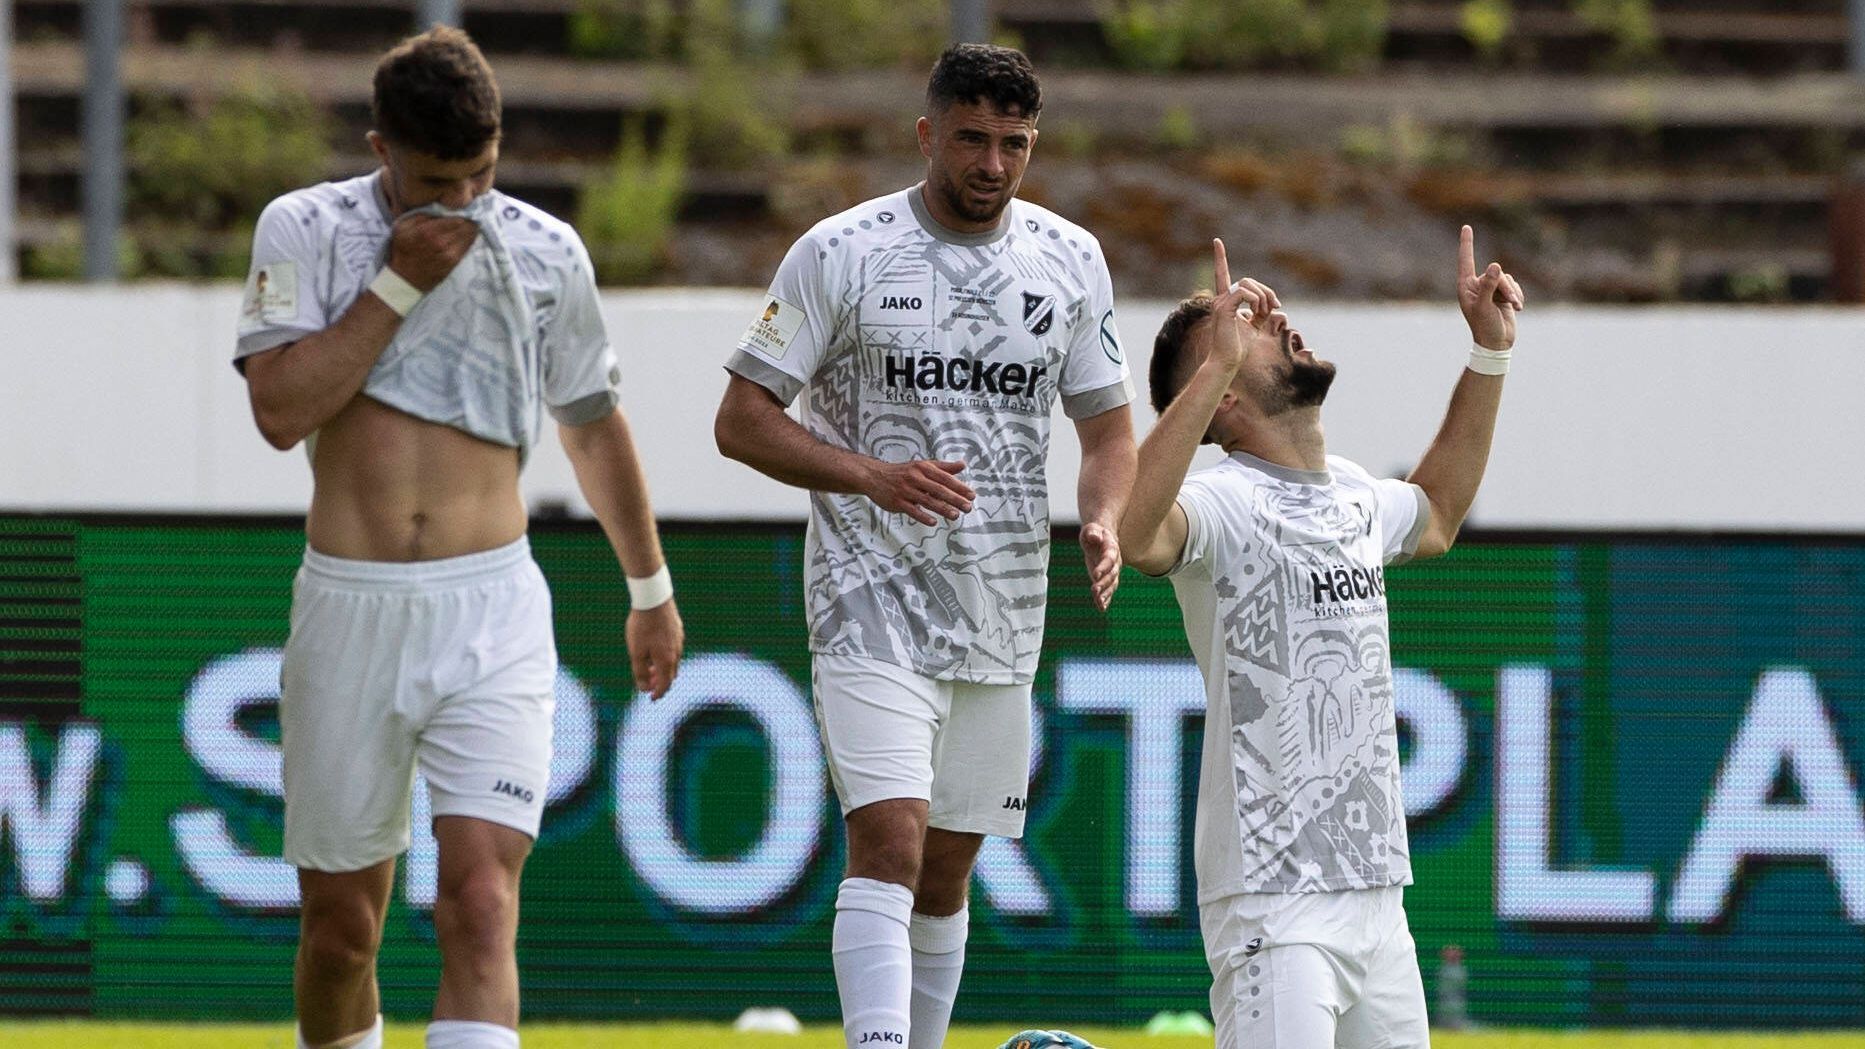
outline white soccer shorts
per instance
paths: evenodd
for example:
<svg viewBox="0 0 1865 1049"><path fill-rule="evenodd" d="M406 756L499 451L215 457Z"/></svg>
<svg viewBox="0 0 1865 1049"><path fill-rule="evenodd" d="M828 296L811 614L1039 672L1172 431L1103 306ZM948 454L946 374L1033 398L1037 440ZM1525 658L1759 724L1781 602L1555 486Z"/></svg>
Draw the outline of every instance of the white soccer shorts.
<svg viewBox="0 0 1865 1049"><path fill-rule="evenodd" d="M933 679L888 662L858 657L816 654L812 666L815 710L831 775L844 814L882 800L915 798L929 801L929 826L944 830L1018 838L1023 834L1030 766L1031 685L990 685Z"/></svg>
<svg viewBox="0 0 1865 1049"><path fill-rule="evenodd" d="M1365 890L1284 894L1242 894L1222 898L1200 906L1201 927L1214 982L1210 997L1216 1028L1216 1049L1427 1049L1430 1031L1416 949L1403 910L1400 886Z"/></svg>
<svg viewBox="0 0 1865 1049"><path fill-rule="evenodd" d="M434 816L468 816L511 827L536 838L549 776L556 662L549 592L523 538L495 550L455 558L413 563L364 562L330 557L308 550L296 580L280 705L285 797L285 858L299 868L329 872L358 871L404 852L410 842L410 807L416 763L426 778Z"/></svg>

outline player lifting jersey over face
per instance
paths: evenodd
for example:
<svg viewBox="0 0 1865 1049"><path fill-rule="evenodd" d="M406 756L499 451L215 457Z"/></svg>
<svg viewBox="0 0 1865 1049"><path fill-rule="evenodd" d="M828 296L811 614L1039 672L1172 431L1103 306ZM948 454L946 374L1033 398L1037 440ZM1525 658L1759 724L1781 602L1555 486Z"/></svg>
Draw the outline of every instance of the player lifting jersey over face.
<svg viewBox="0 0 1865 1049"><path fill-rule="evenodd" d="M727 366L733 376L716 424L720 450L779 480L811 490L805 573L815 698L832 775L847 821L850 857L833 937L848 1045L898 1042L917 1049L941 1045L962 964L968 876L983 834L1021 836L1029 771L1030 685L1042 646L1050 526L1046 462L1056 402L1077 427L1084 453L1079 500L1094 598L1105 608L1119 576L1114 526L1133 473L1129 380L1114 322L1111 282L1097 241L1074 223L1014 196L1036 140L1040 91L1026 58L1009 48L961 44L939 59L918 128L926 181L823 220L793 245ZM801 396L800 425L783 409Z"/></svg>
<svg viewBox="0 0 1865 1049"><path fill-rule="evenodd" d="M412 779L417 766L427 779L440 854L434 920L443 962L429 1049L517 1046L516 899L520 871L540 824L549 772L556 664L549 593L529 553L517 476L549 411L588 499L614 544L635 598L626 633L639 685L660 695L672 680L684 642L639 463L618 400L619 369L604 329L589 257L569 225L491 188L499 151L499 94L489 66L463 32L439 27L392 50L376 68L371 144L382 166L367 176L302 189L272 201L259 219L236 351L260 430L279 449L310 442L314 486L304 563L296 581L280 702L285 798L285 857L300 869L302 916L295 980L301 1046L380 1046L374 963L398 854L408 846Z"/></svg>

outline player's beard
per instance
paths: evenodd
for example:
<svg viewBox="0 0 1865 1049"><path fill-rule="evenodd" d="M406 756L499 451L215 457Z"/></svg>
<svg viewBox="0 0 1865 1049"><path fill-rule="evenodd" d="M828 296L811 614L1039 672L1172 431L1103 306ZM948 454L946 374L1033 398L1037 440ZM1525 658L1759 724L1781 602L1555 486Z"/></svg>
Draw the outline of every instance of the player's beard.
<svg viewBox="0 0 1865 1049"><path fill-rule="evenodd" d="M1292 369L1286 383L1288 403L1291 408L1312 407L1322 404L1336 375L1336 367L1333 362L1316 359L1305 360L1297 358L1292 361Z"/></svg>
<svg viewBox="0 0 1865 1049"><path fill-rule="evenodd" d="M990 224L997 222L1009 201L1012 194L1006 190L991 203L981 207L973 205L967 198L964 185L954 179L948 174L941 173L937 181L937 189L951 211L969 223Z"/></svg>
<svg viewBox="0 0 1865 1049"><path fill-rule="evenodd" d="M1264 394L1259 403L1265 415L1276 416L1292 410L1317 407L1322 404L1335 377L1336 367L1333 362L1316 359L1291 358L1288 371L1277 384Z"/></svg>

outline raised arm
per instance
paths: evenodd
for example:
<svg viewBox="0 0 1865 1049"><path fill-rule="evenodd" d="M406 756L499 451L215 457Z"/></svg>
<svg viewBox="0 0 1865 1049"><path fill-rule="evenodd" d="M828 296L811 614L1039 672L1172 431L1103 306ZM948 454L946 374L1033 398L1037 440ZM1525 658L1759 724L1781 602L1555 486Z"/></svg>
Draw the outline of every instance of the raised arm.
<svg viewBox="0 0 1865 1049"><path fill-rule="evenodd" d="M1473 502L1486 468L1510 352L1516 337L1516 313L1525 306L1522 290L1513 277L1492 261L1481 274L1476 270L1473 231L1468 225L1460 230L1458 301L1476 345L1469 368L1462 373L1436 437L1408 479L1424 491L1431 506L1431 518L1419 542L1416 558L1437 556L1450 549Z"/></svg>
<svg viewBox="0 0 1865 1049"><path fill-rule="evenodd" d="M625 415L618 409L599 419L579 426L561 426L558 433L582 489L628 577L638 580L655 576L665 564L645 478ZM684 627L675 602L670 596L652 607L631 609L625 632L636 687L658 699L666 693L677 672L684 645Z"/></svg>
<svg viewBox="0 0 1865 1049"><path fill-rule="evenodd" d="M1213 301L1205 354L1188 384L1172 401L1139 447L1137 476L1119 527L1119 543L1125 562L1150 575L1162 575L1178 562L1187 538L1187 518L1175 501L1191 462L1250 347L1259 341L1272 345L1286 329L1286 319L1276 312L1277 301L1272 290L1248 278L1232 283L1222 240L1213 240L1215 288L1219 289ZM1238 311L1248 306L1248 318Z"/></svg>
<svg viewBox="0 0 1865 1049"><path fill-rule="evenodd" d="M402 315L373 290L364 292L331 326L288 344L251 356L242 362L255 421L266 440L278 450L287 450L316 431L346 406L363 387L374 364L400 327ZM478 237L478 227L468 220L419 214L401 217L392 233L388 268L423 295L444 280Z"/></svg>
<svg viewBox="0 0 1865 1049"><path fill-rule="evenodd" d="M784 483L814 491L864 495L889 512L905 513L926 526L936 524L941 517L951 521L971 509L976 493L957 476L965 467L963 462L920 460L897 463L884 461L822 442L786 413L782 402L767 388L738 374L733 374L715 420L715 440L721 453Z"/></svg>

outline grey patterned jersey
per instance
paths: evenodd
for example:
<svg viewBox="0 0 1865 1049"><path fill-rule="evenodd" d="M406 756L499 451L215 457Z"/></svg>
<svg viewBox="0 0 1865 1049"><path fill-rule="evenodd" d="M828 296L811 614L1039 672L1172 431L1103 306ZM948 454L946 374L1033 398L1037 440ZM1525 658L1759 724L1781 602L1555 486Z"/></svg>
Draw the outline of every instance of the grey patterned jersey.
<svg viewBox="0 0 1865 1049"><path fill-rule="evenodd" d="M452 272L412 310L365 380L364 394L391 407L527 453L537 440L542 404L562 423L574 425L606 417L617 404L618 367L604 330L591 263L575 230L548 214L494 190L480 196L461 214L479 224L483 234ZM238 330L236 361L328 328L350 308L383 266L392 225L376 174L297 190L273 201L260 216Z"/></svg>
<svg viewBox="0 0 1865 1049"><path fill-rule="evenodd" d="M1330 457L1327 471L1294 470L1238 453L1186 480L1178 499L1190 525L1184 552L1171 574L1190 642L1206 684L1208 705L1195 834L1195 851L1200 903L1239 893L1333 891L1410 884L1411 874L1401 789L1383 567L1410 558L1430 517L1421 489L1400 480L1375 480L1349 461Z"/></svg>
<svg viewBox="0 0 1865 1049"><path fill-rule="evenodd" d="M1046 462L1055 400L1076 420L1126 406L1131 398L1126 366L1114 328L1111 283L1098 243L1084 230L1033 204L1013 200L996 231L965 236L937 225L916 187L860 205L819 224L791 247L767 298L726 367L767 388L787 404L803 392L800 420L819 440L888 461L961 459L977 500L957 522L926 526L855 495L813 492L805 556L812 651L885 660L932 677L982 683L1021 683L1031 681L1042 642L1049 538Z"/></svg>

